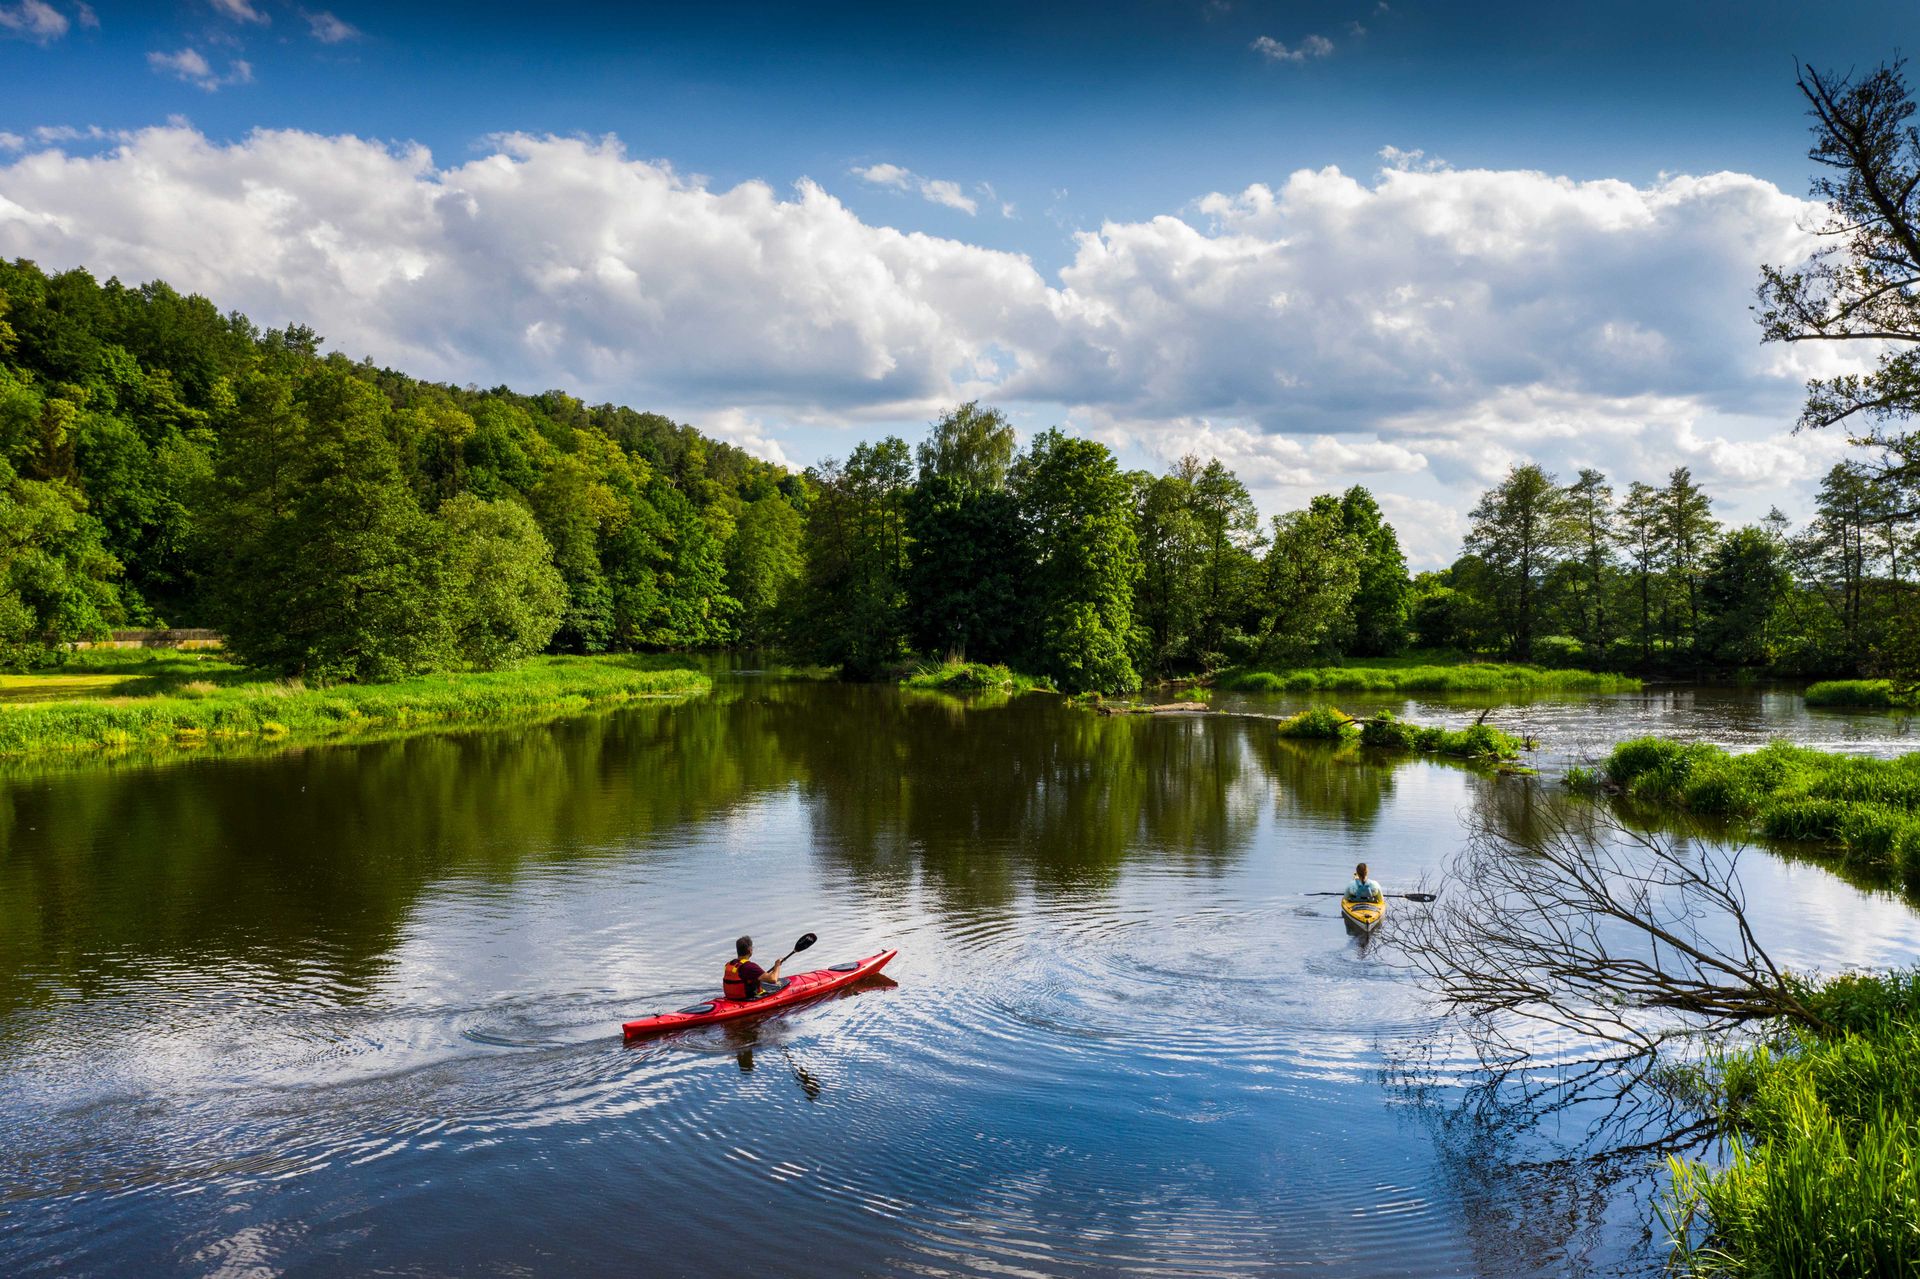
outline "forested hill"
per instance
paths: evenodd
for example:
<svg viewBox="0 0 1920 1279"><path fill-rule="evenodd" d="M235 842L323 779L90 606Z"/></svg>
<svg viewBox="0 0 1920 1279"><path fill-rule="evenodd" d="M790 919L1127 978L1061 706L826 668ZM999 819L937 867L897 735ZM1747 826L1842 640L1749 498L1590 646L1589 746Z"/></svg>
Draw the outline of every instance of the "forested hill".
<svg viewBox="0 0 1920 1279"><path fill-rule="evenodd" d="M17 662L115 625L200 625L224 628L247 657L326 677L372 677L454 661L490 664L531 648L696 647L766 639L780 589L798 574L805 480L657 414L583 403L566 394L452 388L320 351L321 336L301 326L263 332L245 317L159 283L131 287L78 270L52 275L22 260L0 266L0 662Z"/></svg>

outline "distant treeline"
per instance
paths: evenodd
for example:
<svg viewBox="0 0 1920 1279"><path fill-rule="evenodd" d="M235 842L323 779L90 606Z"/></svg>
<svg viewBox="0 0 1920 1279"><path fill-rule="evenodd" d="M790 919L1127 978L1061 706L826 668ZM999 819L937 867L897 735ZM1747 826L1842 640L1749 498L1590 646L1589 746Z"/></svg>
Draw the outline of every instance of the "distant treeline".
<svg viewBox="0 0 1920 1279"><path fill-rule="evenodd" d="M1518 659L1644 671L1753 670L1800 676L1912 670L1920 523L1911 469L1849 461L1833 466L1819 487L1813 518L1797 528L1776 508L1761 523L1728 529L1712 515L1712 501L1683 466L1657 486L1635 481L1621 496L1600 472L1586 469L1565 486L1538 466L1518 466L1474 508L1463 557L1445 571L1421 574L1414 584L1413 627L1423 645L1472 651L1498 650Z"/></svg>
<svg viewBox="0 0 1920 1279"><path fill-rule="evenodd" d="M915 447L892 436L797 475L661 416L570 397L444 386L319 351L320 337L302 326L270 331L160 283L136 286L0 263L0 665L24 666L119 625L218 627L241 660L317 680L366 680L449 667L494 667L530 653L776 646L869 678L914 656L1003 662L1071 689L1126 690L1151 677L1437 649L1614 668L1751 667L1794 673L1851 674L1897 654L1917 537L1912 505L1885 476L1848 463L1827 477L1814 519L1797 532L1781 517L1727 531L1686 469L1618 496L1597 471L1563 485L1537 467L1518 467L1474 509L1466 555L1447 570L1410 579L1396 534L1364 487L1322 497L1262 525L1245 485L1220 462L1185 458L1164 475L1124 471L1106 446L1050 429L1021 448L1000 412L967 403L941 419Z"/></svg>

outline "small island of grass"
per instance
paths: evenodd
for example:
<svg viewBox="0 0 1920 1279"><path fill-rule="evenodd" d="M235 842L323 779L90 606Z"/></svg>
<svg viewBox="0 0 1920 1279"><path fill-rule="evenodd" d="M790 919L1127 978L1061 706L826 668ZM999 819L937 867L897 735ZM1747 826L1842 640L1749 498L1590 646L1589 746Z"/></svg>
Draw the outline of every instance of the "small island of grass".
<svg viewBox="0 0 1920 1279"><path fill-rule="evenodd" d="M1312 707L1280 722L1279 735L1297 739L1336 741L1356 741L1367 747L1447 756L1452 758L1496 762L1515 761L1527 743L1488 724L1478 723L1459 730L1413 724L1384 712L1365 720L1356 719L1335 707Z"/></svg>
<svg viewBox="0 0 1920 1279"><path fill-rule="evenodd" d="M948 661L943 663L929 663L916 666L900 677L899 681L903 686L923 690L959 692L982 690L998 690L1010 692L1054 691L1052 685L1044 679L1014 671L1004 665L973 662Z"/></svg>

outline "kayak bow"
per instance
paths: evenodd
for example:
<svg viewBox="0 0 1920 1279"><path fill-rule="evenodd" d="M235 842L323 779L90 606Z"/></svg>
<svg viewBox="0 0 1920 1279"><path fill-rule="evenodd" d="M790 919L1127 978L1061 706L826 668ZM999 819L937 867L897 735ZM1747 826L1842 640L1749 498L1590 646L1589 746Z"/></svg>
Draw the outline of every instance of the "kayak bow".
<svg viewBox="0 0 1920 1279"><path fill-rule="evenodd" d="M1385 901L1353 901L1343 897L1341 903L1342 914L1349 926L1365 933L1371 933L1377 929L1384 917Z"/></svg>
<svg viewBox="0 0 1920 1279"><path fill-rule="evenodd" d="M628 1041L660 1033L734 1020L791 1006L846 987L878 973L897 954L897 950L887 950L858 961L792 976L775 992L753 1000L716 999L702 1002L671 1012L651 1015L623 1023L624 1038Z"/></svg>

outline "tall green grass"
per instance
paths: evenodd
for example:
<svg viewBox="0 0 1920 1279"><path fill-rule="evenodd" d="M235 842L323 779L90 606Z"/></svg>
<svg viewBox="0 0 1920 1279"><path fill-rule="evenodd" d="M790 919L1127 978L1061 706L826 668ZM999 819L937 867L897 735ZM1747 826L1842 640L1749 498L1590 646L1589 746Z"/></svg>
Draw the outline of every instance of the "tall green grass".
<svg viewBox="0 0 1920 1279"><path fill-rule="evenodd" d="M1752 754L1734 755L1716 746L1646 737L1619 743L1601 766L1607 780L1636 799L1744 823L1763 836L1825 844L1851 869L1886 882L1901 882L1910 891L1920 891L1920 752L1888 760L1833 754L1777 742Z"/></svg>
<svg viewBox="0 0 1920 1279"><path fill-rule="evenodd" d="M1615 674L1501 663L1476 663L1455 665L1360 664L1277 670L1239 668L1223 672L1216 681L1217 686L1235 691L1268 692L1333 691L1396 692L1458 692L1599 693L1633 691L1642 687L1639 679Z"/></svg>
<svg viewBox="0 0 1920 1279"><path fill-rule="evenodd" d="M1805 690L1804 701L1809 706L1873 709L1920 708L1920 698L1897 693L1891 681L1883 679L1862 680L1833 680L1814 683Z"/></svg>
<svg viewBox="0 0 1920 1279"><path fill-rule="evenodd" d="M214 740L250 739L268 743L391 732L444 724L485 722L560 715L643 696L703 691L711 682L701 672L668 666L658 657L539 657L505 670L420 676L384 684L306 688L297 681L276 681L225 663L165 664L142 682L147 695L0 706L0 757L167 745L193 747Z"/></svg>
<svg viewBox="0 0 1920 1279"><path fill-rule="evenodd" d="M1374 748L1443 755L1463 759L1501 761L1517 759L1525 743L1488 724L1476 724L1460 730L1409 723L1383 712L1362 722L1333 707L1322 706L1309 708L1280 722L1277 732L1284 737L1312 740L1353 741Z"/></svg>
<svg viewBox="0 0 1920 1279"><path fill-rule="evenodd" d="M1697 1277L1822 1276L1904 1276L1920 1274L1920 1015L1920 972L1851 976L1827 984L1812 995L1816 1011L1836 1022L1830 1032L1797 1031L1778 1042L1721 1058L1710 1067L1722 1126L1731 1143L1731 1157L1721 1169L1671 1159L1673 1181L1665 1209L1675 1248L1674 1270Z"/></svg>
<svg viewBox="0 0 1920 1279"><path fill-rule="evenodd" d="M928 663L916 667L901 678L900 683L908 687L926 690L957 692L984 689L996 689L1014 692L1039 690L1052 691L1051 687L1044 679L1012 671L1004 665L950 661L936 664Z"/></svg>

